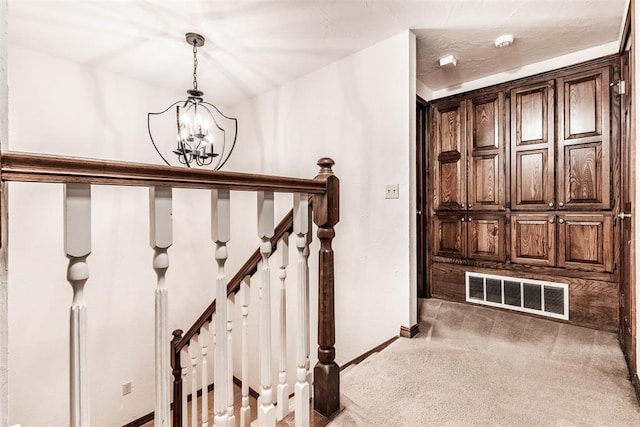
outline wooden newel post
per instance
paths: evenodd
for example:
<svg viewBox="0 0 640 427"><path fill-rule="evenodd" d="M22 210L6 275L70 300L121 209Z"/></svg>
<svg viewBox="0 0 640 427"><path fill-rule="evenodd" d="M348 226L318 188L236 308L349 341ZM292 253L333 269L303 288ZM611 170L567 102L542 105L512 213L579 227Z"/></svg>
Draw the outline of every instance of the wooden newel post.
<svg viewBox="0 0 640 427"><path fill-rule="evenodd" d="M176 348L182 337L183 331L179 329L173 331L173 338L171 342L171 363L173 378L173 421L172 425L175 427L182 425L182 401L183 403L182 394L183 392L182 385L181 349Z"/></svg>
<svg viewBox="0 0 640 427"><path fill-rule="evenodd" d="M318 361L314 368L314 409L326 417L330 417L340 409L340 370L335 360L334 267L334 258L331 244L335 234L334 227L339 221L339 179L333 174L332 167L335 163L331 158L322 158L317 163L321 168L315 180L325 182L327 192L323 195L314 195L313 200L314 223L318 226L318 235L321 245L319 253L318 342Z"/></svg>

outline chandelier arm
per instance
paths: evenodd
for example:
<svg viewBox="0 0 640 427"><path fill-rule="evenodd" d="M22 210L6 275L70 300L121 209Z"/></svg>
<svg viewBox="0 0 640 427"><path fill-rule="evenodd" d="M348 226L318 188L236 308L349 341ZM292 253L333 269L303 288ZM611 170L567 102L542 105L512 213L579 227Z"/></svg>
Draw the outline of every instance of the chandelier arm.
<svg viewBox="0 0 640 427"><path fill-rule="evenodd" d="M160 112L155 113L151 112L147 114L147 123L148 133L151 140L154 148L158 154L167 165L171 166L169 162L167 161L158 148L153 138L150 127L150 117L153 115L160 115L165 113L176 105L185 101L176 101L164 110Z"/></svg>
<svg viewBox="0 0 640 427"><path fill-rule="evenodd" d="M227 156L225 157L223 162L217 166L217 170L223 167L226 163L230 157L235 147L237 139L237 135L238 131L237 126L237 120L236 118L232 118L225 116L226 118L234 121L235 129L234 134L234 138L231 147Z"/></svg>
<svg viewBox="0 0 640 427"><path fill-rule="evenodd" d="M230 120L235 120L237 123L237 119L227 116L223 113L214 105L209 102L203 100L203 101L200 102L200 104L204 104L208 105L214 109L223 117Z"/></svg>

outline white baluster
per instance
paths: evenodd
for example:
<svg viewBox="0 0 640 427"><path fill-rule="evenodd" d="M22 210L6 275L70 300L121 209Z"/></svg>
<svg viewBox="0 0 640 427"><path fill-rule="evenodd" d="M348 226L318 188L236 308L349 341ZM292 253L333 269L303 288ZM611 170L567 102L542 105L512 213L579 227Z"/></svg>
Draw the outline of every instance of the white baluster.
<svg viewBox="0 0 640 427"><path fill-rule="evenodd" d="M273 391L271 381L271 311L270 272L269 259L272 249L270 239L274 233L274 193L261 191L258 195L258 235L262 241L260 248L262 259L260 302L260 373L261 385L258 412L258 425L261 427L274 426L276 421L275 407L273 403Z"/></svg>
<svg viewBox="0 0 640 427"><path fill-rule="evenodd" d="M189 347L189 352L191 360L191 427L198 427L197 393L198 389L198 369L199 349L197 343L197 335L190 340Z"/></svg>
<svg viewBox="0 0 640 427"><path fill-rule="evenodd" d="M230 388L227 383L230 377L227 371L229 366L226 334L228 314L227 309L227 282L224 268L228 256L226 243L230 240L230 191L221 189L211 191L211 215L212 227L211 236L216 245L215 256L218 267L218 272L216 282L216 325L215 329L217 338L215 351L214 380L214 425L218 427L225 427L229 425L228 407L229 403L228 393Z"/></svg>
<svg viewBox="0 0 640 427"><path fill-rule="evenodd" d="M309 212L308 195L304 193L295 193L294 198L294 232L296 236L296 246L298 253L297 292L298 296L297 335L297 365L295 391L295 423L297 427L308 427L310 423L310 384L308 376L309 366L309 337L308 314L308 266L307 262L308 252L307 235L311 234L308 220ZM307 255L304 254L307 249Z"/></svg>
<svg viewBox="0 0 640 427"><path fill-rule="evenodd" d="M150 245L154 249L153 266L157 276L157 285L155 291L155 404L154 425L163 427L170 426L170 399L169 395L171 370L170 365L168 319L168 290L165 279L167 270L169 266L168 248L172 245L172 189L168 187L149 187L150 220Z"/></svg>
<svg viewBox="0 0 640 427"><path fill-rule="evenodd" d="M249 427L251 420L251 409L249 405L249 377L248 373L249 365L249 351L248 324L248 320L250 297L250 276L246 276L241 285L242 307L242 345L241 364L242 398L242 402L240 412L240 427Z"/></svg>
<svg viewBox="0 0 640 427"><path fill-rule="evenodd" d="M280 321L280 344L279 367L279 382L277 390L277 401L276 416L279 421L289 414L289 392L287 380L287 359L286 355L287 351L286 330L286 269L288 265L289 253L289 234L285 233L283 237L278 243L279 263L280 293L279 319Z"/></svg>
<svg viewBox="0 0 640 427"><path fill-rule="evenodd" d="M227 316L228 316L227 323L227 350L228 348L227 359L228 364L227 369L228 378L227 381L227 390L228 410L227 408L228 422L228 426L235 426L234 403L234 393L233 370L233 318L235 299L235 294L231 294L227 300L228 305Z"/></svg>
<svg viewBox="0 0 640 427"><path fill-rule="evenodd" d="M185 346L181 351L181 360L182 361L181 375L183 387L186 387L187 381L188 372L187 361L189 358L189 346ZM188 398L187 393L185 389L183 389L182 396L182 421L181 423L182 427L188 427Z"/></svg>
<svg viewBox="0 0 640 427"><path fill-rule="evenodd" d="M65 252L69 260L67 272L67 278L73 289L73 298L70 313L70 423L71 427L90 426L87 352L87 309L84 294L84 287L89 277L89 270L86 260L91 251L91 187L87 184L65 184L64 189L64 234Z"/></svg>
<svg viewBox="0 0 640 427"><path fill-rule="evenodd" d="M209 324L205 323L201 329L198 338L201 349L202 361L201 368L202 386L201 425L204 427L208 427L208 364L207 358L208 354L208 341L210 336L209 329ZM196 399L193 396L192 399Z"/></svg>

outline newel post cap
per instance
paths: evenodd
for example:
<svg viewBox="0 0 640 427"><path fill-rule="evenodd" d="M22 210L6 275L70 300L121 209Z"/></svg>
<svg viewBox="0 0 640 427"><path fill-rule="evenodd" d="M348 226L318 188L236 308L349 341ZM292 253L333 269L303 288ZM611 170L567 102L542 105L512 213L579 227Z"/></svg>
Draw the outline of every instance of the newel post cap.
<svg viewBox="0 0 640 427"><path fill-rule="evenodd" d="M319 173L322 174L333 174L332 167L334 164L335 166L335 161L332 159L328 157L324 157L320 159L319 159L317 163L318 166L320 166L320 170Z"/></svg>

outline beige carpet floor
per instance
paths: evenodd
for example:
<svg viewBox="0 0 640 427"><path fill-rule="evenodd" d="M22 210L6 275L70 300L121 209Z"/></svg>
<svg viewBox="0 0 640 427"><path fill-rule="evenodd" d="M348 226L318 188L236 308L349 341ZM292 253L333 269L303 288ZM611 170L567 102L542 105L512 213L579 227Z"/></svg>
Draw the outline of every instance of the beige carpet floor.
<svg viewBox="0 0 640 427"><path fill-rule="evenodd" d="M387 348L344 372L341 380L342 402L346 409L329 424L333 426L460 426L483 425L522 426L640 426L640 409L627 375L625 362L614 334L477 306L427 299L420 302L420 334L412 339L399 339Z"/></svg>

